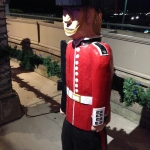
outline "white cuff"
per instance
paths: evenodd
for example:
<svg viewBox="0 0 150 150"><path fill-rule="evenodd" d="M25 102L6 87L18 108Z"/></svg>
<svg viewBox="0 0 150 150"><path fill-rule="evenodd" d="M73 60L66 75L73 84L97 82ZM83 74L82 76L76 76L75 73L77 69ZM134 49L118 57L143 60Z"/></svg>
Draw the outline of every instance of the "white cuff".
<svg viewBox="0 0 150 150"><path fill-rule="evenodd" d="M103 108L93 108L92 119L92 124L93 126L97 126L103 124L104 122L104 121L105 107L101 107Z"/></svg>

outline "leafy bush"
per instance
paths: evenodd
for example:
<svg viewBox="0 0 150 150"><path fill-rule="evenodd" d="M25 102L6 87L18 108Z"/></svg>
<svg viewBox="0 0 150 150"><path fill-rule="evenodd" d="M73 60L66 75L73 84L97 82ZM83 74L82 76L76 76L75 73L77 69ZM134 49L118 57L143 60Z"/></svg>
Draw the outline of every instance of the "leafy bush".
<svg viewBox="0 0 150 150"><path fill-rule="evenodd" d="M55 75L59 77L61 76L60 66L58 65L58 61L52 61L50 58L50 57L43 58L42 56L39 56L33 53L34 52L30 49L18 50L17 47L11 48L9 45L8 47L4 47L2 48L1 46L0 51L0 57L8 56L12 58L14 58L20 61L20 66L26 69L27 70L32 70L40 64L44 65L47 69L47 72L48 76L55 76Z"/></svg>
<svg viewBox="0 0 150 150"><path fill-rule="evenodd" d="M136 102L137 103L142 106L147 107L149 110L150 108L150 87L148 87L148 88L144 90L144 89L141 85L141 84L136 82L131 78L129 79L125 79L123 87L124 96L124 100L125 104L127 107L132 105L132 104Z"/></svg>
<svg viewBox="0 0 150 150"><path fill-rule="evenodd" d="M10 13L23 13L23 11L19 9L10 9Z"/></svg>

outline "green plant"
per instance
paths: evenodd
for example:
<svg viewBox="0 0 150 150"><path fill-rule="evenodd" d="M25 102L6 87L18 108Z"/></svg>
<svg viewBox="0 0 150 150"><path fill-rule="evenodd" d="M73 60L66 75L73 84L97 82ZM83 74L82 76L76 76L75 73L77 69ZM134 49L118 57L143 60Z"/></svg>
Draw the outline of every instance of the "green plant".
<svg viewBox="0 0 150 150"><path fill-rule="evenodd" d="M6 56L8 56L12 58L14 58L20 61L20 66L26 69L27 70L32 70L40 64L44 65L47 69L47 72L48 76L55 76L55 75L59 77L59 79L61 75L60 66L59 64L58 66L58 61L52 61L50 58L50 57L43 58L41 55L39 56L33 53L34 52L30 49L20 50L17 49L17 47L11 48L13 47L8 46L6 47L0 47L0 57L2 58Z"/></svg>
<svg viewBox="0 0 150 150"><path fill-rule="evenodd" d="M10 9L10 13L23 13L23 11L19 9Z"/></svg>
<svg viewBox="0 0 150 150"><path fill-rule="evenodd" d="M137 103L142 106L147 107L149 110L150 108L150 87L148 87L145 91L144 89L141 85L141 84L136 82L131 78L129 79L125 79L123 87L124 98L123 101L125 102L125 106L129 107L130 106L134 103L136 102Z"/></svg>
<svg viewBox="0 0 150 150"><path fill-rule="evenodd" d="M51 59L49 56L45 58L43 58L43 65L47 68L47 72L48 76L54 76L56 73L59 78L61 76L60 67L58 64L58 61L53 61L53 63Z"/></svg>
<svg viewBox="0 0 150 150"><path fill-rule="evenodd" d="M27 70L31 70L35 68L35 66L36 66L42 63L42 62L41 60L36 57L38 56L34 54L30 49L28 50L29 49L25 50L21 50L23 51L17 49L17 47L11 48L12 47L8 47L9 51L9 56L12 58L14 58L20 61L20 66L25 68Z"/></svg>

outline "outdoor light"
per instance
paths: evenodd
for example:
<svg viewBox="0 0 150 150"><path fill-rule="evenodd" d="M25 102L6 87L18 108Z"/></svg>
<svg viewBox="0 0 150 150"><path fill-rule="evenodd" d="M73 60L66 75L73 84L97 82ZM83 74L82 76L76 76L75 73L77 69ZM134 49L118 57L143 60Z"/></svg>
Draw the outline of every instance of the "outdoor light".
<svg viewBox="0 0 150 150"><path fill-rule="evenodd" d="M145 30L144 32L145 34L150 33L150 30Z"/></svg>
<svg viewBox="0 0 150 150"><path fill-rule="evenodd" d="M134 17L131 17L131 20L134 20Z"/></svg>
<svg viewBox="0 0 150 150"><path fill-rule="evenodd" d="M147 15L145 16L150 16L150 12L145 14Z"/></svg>
<svg viewBox="0 0 150 150"><path fill-rule="evenodd" d="M139 16L136 16L136 19L139 19Z"/></svg>

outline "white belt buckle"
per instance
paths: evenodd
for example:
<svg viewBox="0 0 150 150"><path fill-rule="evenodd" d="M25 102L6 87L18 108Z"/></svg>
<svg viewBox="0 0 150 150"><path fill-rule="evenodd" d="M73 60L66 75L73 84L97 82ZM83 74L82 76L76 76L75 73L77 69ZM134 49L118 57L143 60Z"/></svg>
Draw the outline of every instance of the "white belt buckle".
<svg viewBox="0 0 150 150"><path fill-rule="evenodd" d="M81 96L78 94L72 93L72 99L74 99L76 101L81 103Z"/></svg>

